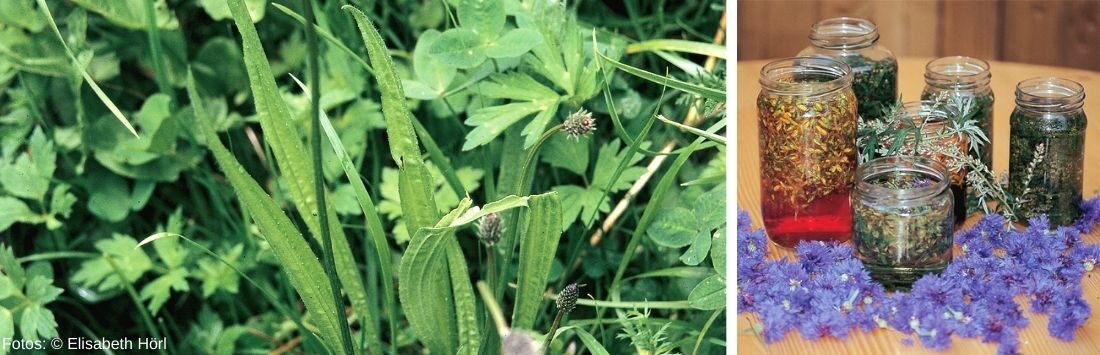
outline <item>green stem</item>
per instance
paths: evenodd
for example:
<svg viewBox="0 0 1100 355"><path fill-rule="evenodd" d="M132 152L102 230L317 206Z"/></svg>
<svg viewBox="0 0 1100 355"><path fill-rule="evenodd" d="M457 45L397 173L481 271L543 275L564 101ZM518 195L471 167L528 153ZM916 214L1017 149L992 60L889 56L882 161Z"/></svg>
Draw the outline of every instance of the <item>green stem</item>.
<svg viewBox="0 0 1100 355"><path fill-rule="evenodd" d="M724 310L722 309L717 309L708 320L700 331L700 333L695 343L694 348L692 354L697 355L703 340L707 332L712 325L716 319Z"/></svg>
<svg viewBox="0 0 1100 355"><path fill-rule="evenodd" d="M546 349L550 349L553 341L556 335L557 330L559 326L564 313L563 311L559 309L552 324L550 329L547 334L547 340L545 344Z"/></svg>
<svg viewBox="0 0 1100 355"><path fill-rule="evenodd" d="M161 333L152 320L152 319L134 288L131 280L127 279L117 264L109 254L104 253L102 256L108 263L116 275L121 281L125 289L135 305L141 318L153 337L158 339L162 338ZM159 353L165 353L165 349L160 349Z"/></svg>
<svg viewBox="0 0 1100 355"><path fill-rule="evenodd" d="M144 9L146 21L146 31L150 47L151 57L155 74L155 79L159 89L163 93L169 96L172 101L176 101L175 100L170 84L168 81L167 74L164 66L163 55L161 51L161 42L159 36L159 31L157 27L154 4L154 0L144 0Z"/></svg>
<svg viewBox="0 0 1100 355"><path fill-rule="evenodd" d="M310 108L312 135L311 139L313 156L314 188L318 207L317 211L323 247L325 271L329 279L343 346L344 353L349 354L355 353L341 292L341 283L336 274L335 260L328 220L321 151L320 96L319 52L316 29L312 24L316 23L311 0L302 0L307 24L305 28L308 51L309 84L311 99Z"/></svg>
<svg viewBox="0 0 1100 355"><path fill-rule="evenodd" d="M668 309L691 309L690 301L685 300L681 301L618 301L610 300L606 301L602 300L582 299L578 299L575 304L593 307L601 307L621 309L628 308ZM557 295L546 295L545 299L557 301Z"/></svg>

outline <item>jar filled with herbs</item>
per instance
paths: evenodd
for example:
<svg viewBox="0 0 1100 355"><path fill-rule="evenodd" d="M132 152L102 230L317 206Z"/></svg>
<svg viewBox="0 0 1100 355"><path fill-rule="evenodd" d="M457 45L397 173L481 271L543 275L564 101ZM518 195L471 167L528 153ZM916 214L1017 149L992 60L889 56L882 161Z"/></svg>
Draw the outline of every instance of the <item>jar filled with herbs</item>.
<svg viewBox="0 0 1100 355"><path fill-rule="evenodd" d="M1017 213L1023 222L1028 218L1041 214L1048 214L1052 226L1070 224L1081 215L1080 205L1082 199L1083 157L1087 120L1082 107L1085 97L1084 88L1077 82L1061 78L1048 77L1028 79L1018 83L1016 90L1016 107L1010 118L1009 192L1015 197Z"/></svg>
<svg viewBox="0 0 1100 355"><path fill-rule="evenodd" d="M892 52L878 44L879 34L874 23L865 19L844 17L823 20L813 25L809 37L811 45L800 52L798 56L824 56L836 59L849 65L853 73L853 89L858 100L858 113L865 120L880 119L887 108L894 104L898 95L897 81L898 67L896 59Z"/></svg>
<svg viewBox="0 0 1100 355"><path fill-rule="evenodd" d="M874 279L890 288L905 288L925 274L942 271L952 259L953 234L954 230L953 193L948 187L950 179L947 167L932 159L912 156L889 156L875 159L857 168L855 188L852 197L853 222L854 226L853 249Z"/></svg>
<svg viewBox="0 0 1100 355"><path fill-rule="evenodd" d="M898 111L898 122L902 131L908 129L905 146L901 150L902 154L923 156L942 164L949 170L949 186L954 198L953 205L956 225L961 225L967 217L966 190L966 178L968 170L963 161L957 158L968 152L969 136L959 129L960 125L952 124L959 118L959 112L954 106L942 101L923 100L904 103Z"/></svg>
<svg viewBox="0 0 1100 355"><path fill-rule="evenodd" d="M990 65L985 61L980 59L962 56L951 56L937 59L929 62L926 66L925 79L926 83L921 96L921 100L933 100L940 96L949 95L958 98L957 102L961 104L958 108L960 114L970 116L981 129L988 142L979 146L978 151L969 153L975 158L979 160L988 167L992 167L992 151L993 113L994 95L990 87L991 78Z"/></svg>
<svg viewBox="0 0 1100 355"><path fill-rule="evenodd" d="M857 100L851 87L852 75L847 64L825 57L796 57L774 61L762 67L760 81L762 88L757 100L761 162L761 196L763 221L769 237L780 246L792 247L803 240L847 241L851 236L851 213L848 189L853 179L857 160L856 140L857 134Z"/></svg>

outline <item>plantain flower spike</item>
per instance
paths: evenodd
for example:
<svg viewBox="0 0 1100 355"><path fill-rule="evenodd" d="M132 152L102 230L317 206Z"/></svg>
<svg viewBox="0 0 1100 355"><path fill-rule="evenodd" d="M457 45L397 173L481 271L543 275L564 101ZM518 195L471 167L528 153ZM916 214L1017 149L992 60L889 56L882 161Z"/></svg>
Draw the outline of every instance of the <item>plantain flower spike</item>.
<svg viewBox="0 0 1100 355"><path fill-rule="evenodd" d="M570 114L563 124L563 129L571 139L578 140L580 136L586 135L596 130L595 124L596 126L595 120L590 112L582 108L574 113Z"/></svg>

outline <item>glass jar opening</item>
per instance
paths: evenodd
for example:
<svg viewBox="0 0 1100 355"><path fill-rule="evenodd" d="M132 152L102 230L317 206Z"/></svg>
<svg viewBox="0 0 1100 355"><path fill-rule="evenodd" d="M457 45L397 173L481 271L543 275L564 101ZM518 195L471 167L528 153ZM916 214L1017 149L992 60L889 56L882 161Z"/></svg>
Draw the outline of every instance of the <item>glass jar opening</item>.
<svg viewBox="0 0 1100 355"><path fill-rule="evenodd" d="M846 17L839 17L819 21L812 26L809 38L813 46L828 49L857 49L867 47L876 43L879 37L876 24L866 19Z"/></svg>
<svg viewBox="0 0 1100 355"><path fill-rule="evenodd" d="M817 95L827 93L850 86L852 78L851 68L846 64L836 60L824 57L794 57L777 60L766 64L761 70L760 83L764 89L782 95Z"/></svg>
<svg viewBox="0 0 1100 355"><path fill-rule="evenodd" d="M966 89L987 86L991 79L990 67L988 62L975 58L963 56L942 57L929 62L926 66L925 80L928 85L948 89Z"/></svg>
<svg viewBox="0 0 1100 355"><path fill-rule="evenodd" d="M1085 97L1083 85L1071 80L1054 77L1040 77L1027 79L1017 84L1016 91L1016 102L1019 107L1044 112L1062 112L1081 108Z"/></svg>
<svg viewBox="0 0 1100 355"><path fill-rule="evenodd" d="M944 125L959 115L959 111L952 105L939 104L935 101L931 100L922 100L903 103L899 111L900 118L897 123L903 125L909 123L920 126L927 126Z"/></svg>
<svg viewBox="0 0 1100 355"><path fill-rule="evenodd" d="M901 205L917 204L923 200L940 195L947 187L950 180L946 166L934 160L923 157L909 156L889 156L875 159L858 167L856 171L856 193L859 198L876 201L887 201Z"/></svg>

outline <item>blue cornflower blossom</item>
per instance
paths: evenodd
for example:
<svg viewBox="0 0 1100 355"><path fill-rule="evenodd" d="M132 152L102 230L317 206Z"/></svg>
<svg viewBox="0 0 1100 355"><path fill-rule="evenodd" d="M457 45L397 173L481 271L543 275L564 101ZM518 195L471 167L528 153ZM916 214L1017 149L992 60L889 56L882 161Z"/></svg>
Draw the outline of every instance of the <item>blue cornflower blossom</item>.
<svg viewBox="0 0 1100 355"><path fill-rule="evenodd" d="M925 275L913 284L910 291L887 293L882 285L873 281L848 244L804 242L795 247L796 260L767 258L768 239L762 230L752 230L747 213L738 213L738 311L756 313L762 322L765 341L771 343L784 338L791 330L797 330L803 338L812 339L829 336L845 339L854 327L863 331L888 327L907 335L902 341L908 345L918 339L924 347L940 350L949 348L952 335L999 343L997 354L1015 354L1019 352L1019 332L1030 323L1014 297L1024 295L1032 312L1049 315L1048 330L1053 337L1072 341L1075 331L1091 316L1091 309L1081 294L1081 281L1084 274L1100 266L1100 245L1085 244L1082 239L1100 220L1100 201L1100 197L1082 202L1083 216L1073 225L1052 229L1045 215L1032 218L1027 229L1009 228L1003 215L986 215L971 229L955 233L955 242L962 249L939 275Z"/></svg>

